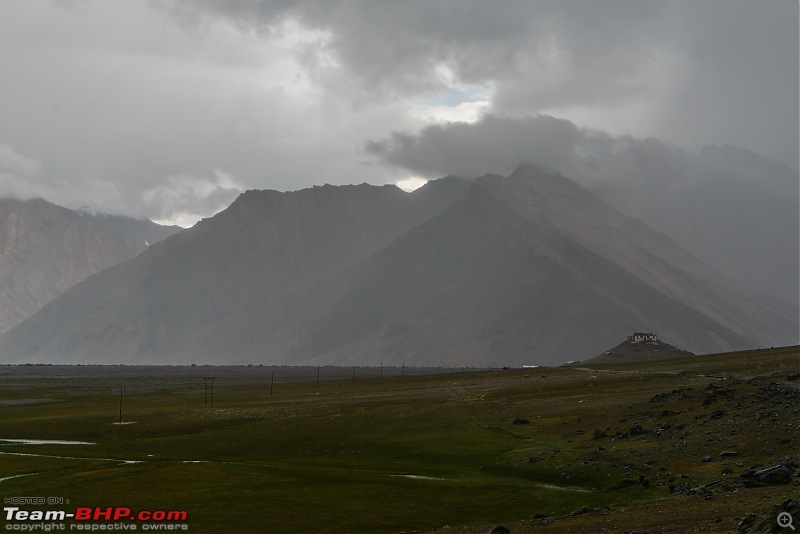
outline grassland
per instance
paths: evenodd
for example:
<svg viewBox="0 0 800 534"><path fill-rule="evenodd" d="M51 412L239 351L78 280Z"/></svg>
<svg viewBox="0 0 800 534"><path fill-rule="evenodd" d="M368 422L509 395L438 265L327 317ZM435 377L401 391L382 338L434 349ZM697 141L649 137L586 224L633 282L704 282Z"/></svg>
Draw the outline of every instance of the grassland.
<svg viewBox="0 0 800 534"><path fill-rule="evenodd" d="M187 510L191 533L318 532L487 532L492 524L504 524L514 532L684 531L733 531L748 512L766 518L777 503L800 494L799 482L744 490L737 476L750 468L800 460L800 434L796 383L785 378L800 369L800 352L796 347L612 366L517 369L282 383L271 389L266 373L215 369L214 406L208 406L202 371L176 376L150 368L105 375L95 367L61 376L51 368L0 367L0 439L80 440L93 445L27 444L0 441L0 495L61 497L70 501L57 508L124 506L137 510ZM120 388L123 398L124 425L118 425ZM704 483L723 480L706 491ZM720 458L722 450L737 454Z"/></svg>

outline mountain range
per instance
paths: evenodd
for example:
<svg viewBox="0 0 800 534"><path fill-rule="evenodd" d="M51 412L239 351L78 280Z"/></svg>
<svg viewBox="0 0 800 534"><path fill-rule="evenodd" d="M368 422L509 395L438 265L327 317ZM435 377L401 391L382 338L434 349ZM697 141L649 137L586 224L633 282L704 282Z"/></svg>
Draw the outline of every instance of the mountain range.
<svg viewBox="0 0 800 534"><path fill-rule="evenodd" d="M28 317L45 304L88 276L137 255L145 249L145 240L157 241L178 231L178 227L163 227L152 222L117 216L111 217L91 216L52 204L42 199L24 200L8 198L0 200L0 331L4 331Z"/></svg>
<svg viewBox="0 0 800 534"><path fill-rule="evenodd" d="M753 291L713 269L661 233L620 212L594 194L556 172L525 165L509 176L487 175L471 182L452 177L436 180L409 194L393 186L323 186L294 192L250 191L242 194L228 209L152 246L135 257L86 278L0 338L0 357L5 361L92 363L216 363L474 365L551 364L596 354L633 331L655 331L664 338L696 352L797 343L797 306Z"/></svg>

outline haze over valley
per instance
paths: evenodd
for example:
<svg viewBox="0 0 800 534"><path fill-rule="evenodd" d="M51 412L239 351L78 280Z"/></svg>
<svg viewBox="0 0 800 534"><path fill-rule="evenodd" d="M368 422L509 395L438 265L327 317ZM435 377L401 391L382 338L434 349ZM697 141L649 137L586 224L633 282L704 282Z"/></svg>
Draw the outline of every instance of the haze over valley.
<svg viewBox="0 0 800 534"><path fill-rule="evenodd" d="M767 295L734 280L735 268L724 274L711 268L665 235L621 213L573 181L550 169L524 164L508 177L488 174L475 180L451 177L434 180L409 194L394 186L322 186L295 192L251 191L242 194L228 209L149 248L135 257L93 275L58 297L0 339L0 352L12 361L55 363L118 363L163 364L222 363L372 365L550 365L590 356L616 344L632 331L649 330L696 353L796 344L797 304ZM749 236L739 234L720 246L732 248L747 246ZM687 219L707 217L715 204L707 203L698 214L682 208ZM757 255L764 242L754 238L749 253ZM709 232L705 238L716 243L717 235ZM657 206L659 199L638 201ZM763 197L777 194L765 189Z"/></svg>
<svg viewBox="0 0 800 534"><path fill-rule="evenodd" d="M764 8L745 1L598 3L509 2L500 8L474 1L409 4L346 2L133 2L120 6L94 1L60 3L39 0L0 6L0 60L5 65L0 120L0 362L23 363L442 365L547 365L593 357L636 332L655 332L666 342L696 353L797 344L800 259L797 4L776 3Z"/></svg>

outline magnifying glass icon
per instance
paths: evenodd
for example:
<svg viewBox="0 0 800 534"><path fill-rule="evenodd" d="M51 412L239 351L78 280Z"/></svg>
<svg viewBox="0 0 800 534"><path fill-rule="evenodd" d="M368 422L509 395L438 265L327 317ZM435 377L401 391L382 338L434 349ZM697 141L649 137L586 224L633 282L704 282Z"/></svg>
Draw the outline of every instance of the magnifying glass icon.
<svg viewBox="0 0 800 534"><path fill-rule="evenodd" d="M791 514L787 512L781 512L777 517L777 522L779 527L784 528L791 528L794 532L795 528L793 525L793 519Z"/></svg>

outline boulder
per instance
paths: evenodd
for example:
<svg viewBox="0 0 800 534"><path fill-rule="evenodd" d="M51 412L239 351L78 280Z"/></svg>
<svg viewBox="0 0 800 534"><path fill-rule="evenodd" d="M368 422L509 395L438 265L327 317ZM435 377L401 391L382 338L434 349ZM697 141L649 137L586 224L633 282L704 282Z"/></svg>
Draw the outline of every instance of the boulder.
<svg viewBox="0 0 800 534"><path fill-rule="evenodd" d="M788 464L781 464L757 471L750 470L740 476L745 487L750 488L763 487L773 485L789 484L792 480L793 474L793 470Z"/></svg>

